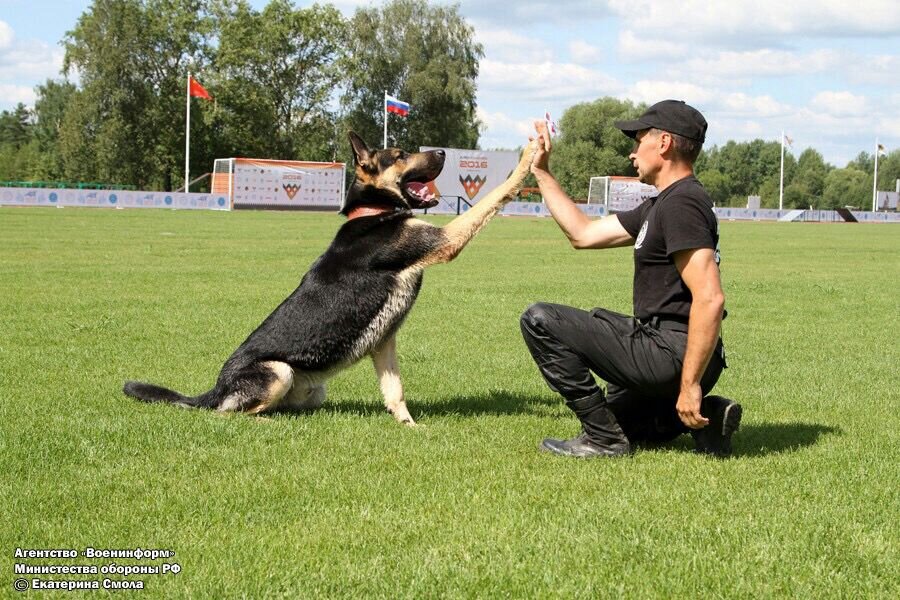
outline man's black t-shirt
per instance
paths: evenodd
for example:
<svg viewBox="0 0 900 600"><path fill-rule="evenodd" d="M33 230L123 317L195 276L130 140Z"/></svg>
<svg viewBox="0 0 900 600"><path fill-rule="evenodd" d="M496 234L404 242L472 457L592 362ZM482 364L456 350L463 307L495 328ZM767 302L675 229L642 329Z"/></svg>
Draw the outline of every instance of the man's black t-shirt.
<svg viewBox="0 0 900 600"><path fill-rule="evenodd" d="M634 252L634 265L633 304L635 316L642 320L655 316L687 321L691 306L692 296L675 266L673 254L681 250L707 248L716 249L716 264L720 260L718 248L719 237L718 223L710 198L696 177L690 175L672 184L656 197L650 198L634 209L617 215L622 226L635 239Z"/></svg>

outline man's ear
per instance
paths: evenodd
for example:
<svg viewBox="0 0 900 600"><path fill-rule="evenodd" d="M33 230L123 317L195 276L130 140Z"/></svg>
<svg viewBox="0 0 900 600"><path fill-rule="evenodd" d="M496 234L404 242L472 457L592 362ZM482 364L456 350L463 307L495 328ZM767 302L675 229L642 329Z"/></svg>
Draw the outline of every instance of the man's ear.
<svg viewBox="0 0 900 600"><path fill-rule="evenodd" d="M350 131L348 135L351 144L354 152L354 157L357 165L364 165L368 163L371 157L372 151L362 139L362 138L352 131Z"/></svg>
<svg viewBox="0 0 900 600"><path fill-rule="evenodd" d="M658 145L658 151L660 155L664 154L671 149L674 145L674 140L671 133L663 131L659 134L657 143Z"/></svg>

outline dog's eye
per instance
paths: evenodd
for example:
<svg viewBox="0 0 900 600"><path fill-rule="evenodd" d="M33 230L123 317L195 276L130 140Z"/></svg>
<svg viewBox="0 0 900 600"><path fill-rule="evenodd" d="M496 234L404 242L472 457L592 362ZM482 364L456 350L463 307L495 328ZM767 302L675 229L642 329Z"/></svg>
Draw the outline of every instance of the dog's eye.
<svg viewBox="0 0 900 600"><path fill-rule="evenodd" d="M400 152L399 156L398 157L399 160L405 160L409 158L409 154L405 152Z"/></svg>

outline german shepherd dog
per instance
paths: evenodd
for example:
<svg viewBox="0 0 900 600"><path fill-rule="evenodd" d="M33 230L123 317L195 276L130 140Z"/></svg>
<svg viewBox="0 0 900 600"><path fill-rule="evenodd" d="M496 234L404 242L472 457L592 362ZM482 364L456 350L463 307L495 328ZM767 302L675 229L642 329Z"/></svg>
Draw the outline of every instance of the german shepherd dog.
<svg viewBox="0 0 900 600"><path fill-rule="evenodd" d="M537 142L530 143L510 177L467 211L442 228L416 218L410 209L435 207L437 200L426 185L440 174L446 154L441 150L409 154L395 148L374 151L352 131L349 135L354 154L355 179L349 189L341 213L348 217L327 250L314 262L297 287L227 359L212 389L193 398L149 383L126 381L123 393L146 402L168 402L184 406L256 414L319 408L325 399L326 380L366 356L372 357L387 410L402 424L415 425L406 405L398 369L395 336L413 305L421 286L425 266L452 261L469 241L504 204L515 197L529 171Z"/></svg>

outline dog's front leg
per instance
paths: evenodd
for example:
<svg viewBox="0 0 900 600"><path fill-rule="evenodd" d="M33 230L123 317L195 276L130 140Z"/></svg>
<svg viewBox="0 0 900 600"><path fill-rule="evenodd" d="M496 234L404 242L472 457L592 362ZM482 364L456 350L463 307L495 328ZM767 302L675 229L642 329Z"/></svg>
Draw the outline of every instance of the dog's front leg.
<svg viewBox="0 0 900 600"><path fill-rule="evenodd" d="M394 334L371 353L374 366L377 374L387 410L392 414L398 422L415 427L415 423L409 412L404 399L403 389L399 374L399 370L396 353L396 340Z"/></svg>
<svg viewBox="0 0 900 600"><path fill-rule="evenodd" d="M448 262L454 259L465 246L505 204L515 198L522 186L529 172L537 146L537 141L531 141L523 151L518 164L511 174L509 178L492 190L481 200L464 213L443 227L443 232L446 238L446 243L435 253L430 258L426 263L441 262Z"/></svg>

